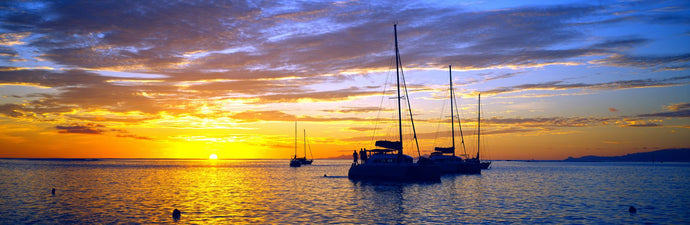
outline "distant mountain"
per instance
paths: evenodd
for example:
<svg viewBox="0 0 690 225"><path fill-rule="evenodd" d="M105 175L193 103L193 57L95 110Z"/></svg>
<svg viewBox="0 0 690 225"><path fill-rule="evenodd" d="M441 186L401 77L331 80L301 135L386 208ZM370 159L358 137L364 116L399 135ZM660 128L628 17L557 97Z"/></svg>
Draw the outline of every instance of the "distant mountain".
<svg viewBox="0 0 690 225"><path fill-rule="evenodd" d="M636 153L619 156L613 156L609 157L601 156L585 156L577 158L569 157L563 161L572 162L599 162L603 161L636 162L644 161L669 162L690 162L690 148L683 148L681 149L666 149L649 152Z"/></svg>

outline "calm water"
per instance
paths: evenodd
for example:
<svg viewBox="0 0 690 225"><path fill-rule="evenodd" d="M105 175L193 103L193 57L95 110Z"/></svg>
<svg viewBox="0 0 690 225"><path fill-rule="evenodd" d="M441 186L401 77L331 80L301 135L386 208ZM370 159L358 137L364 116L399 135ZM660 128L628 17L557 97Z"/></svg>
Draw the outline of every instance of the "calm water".
<svg viewBox="0 0 690 225"><path fill-rule="evenodd" d="M138 223L221 224L226 223L297 224L349 223L364 224L430 224L443 223L466 224L527 224L542 223L565 224L690 224L690 163L574 163L552 162L495 162L492 169L483 171L481 175L444 176L441 183L414 184L353 182L346 178L350 160L316 160L313 165L296 168L288 168L288 160L128 160L71 161L0 160L0 224L35 224L75 223L84 224L122 223ZM182 210L182 220L175 222L171 219L171 213L174 208ZM631 204L639 211L634 214L627 212ZM51 195L51 188L57 188L55 197Z"/></svg>

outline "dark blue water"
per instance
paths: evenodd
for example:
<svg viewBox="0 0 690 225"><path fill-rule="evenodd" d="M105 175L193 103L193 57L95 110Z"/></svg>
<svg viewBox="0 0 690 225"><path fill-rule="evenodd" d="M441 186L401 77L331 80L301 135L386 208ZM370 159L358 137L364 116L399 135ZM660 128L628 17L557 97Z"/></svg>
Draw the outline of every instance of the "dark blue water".
<svg viewBox="0 0 690 225"><path fill-rule="evenodd" d="M350 160L316 160L313 165L290 169L286 160L123 160L74 161L0 160L0 224L44 224L67 223L90 224L117 223L182 223L221 224L225 223L294 224L354 223L359 224L448 224L533 224L537 223L574 224L690 224L690 163L575 163L553 162L494 162L492 169L483 171L481 175L444 176L441 183L385 183L353 182L346 178ZM182 211L182 219L176 222L171 217L171 211L176 208ZM628 213L628 206L636 206L637 213ZM51 188L56 188L56 195L51 195Z"/></svg>

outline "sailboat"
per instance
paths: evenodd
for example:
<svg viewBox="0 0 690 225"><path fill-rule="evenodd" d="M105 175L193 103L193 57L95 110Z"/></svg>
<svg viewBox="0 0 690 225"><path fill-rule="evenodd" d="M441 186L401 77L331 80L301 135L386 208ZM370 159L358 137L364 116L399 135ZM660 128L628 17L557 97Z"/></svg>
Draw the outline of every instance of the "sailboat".
<svg viewBox="0 0 690 225"><path fill-rule="evenodd" d="M452 80L452 70L451 65L449 65L450 89L449 87L451 119L451 127L452 147L435 147L434 152L432 152L429 158L432 162L440 167L442 173L450 174L451 173L476 174L481 174L481 169L479 164L463 160L463 159L455 154L455 139L454 118L455 120L454 106L455 98ZM462 140L463 150L464 148L464 136Z"/></svg>
<svg viewBox="0 0 690 225"><path fill-rule="evenodd" d="M307 159L306 154L307 145L306 136L306 128L304 131L303 139L304 138L303 142L304 146L304 157L300 158L296 158L299 160L302 165L311 165L313 161L313 154L311 158L312 159ZM309 149L310 151L310 155L311 153L311 149Z"/></svg>
<svg viewBox="0 0 690 225"><path fill-rule="evenodd" d="M290 167L299 167L302 165L308 165L312 164L313 160L313 155L311 160L306 159L306 130L304 130L304 157L297 158L297 122L295 122L295 145L294 149L295 153L292 158L290 162Z"/></svg>
<svg viewBox="0 0 690 225"><path fill-rule="evenodd" d="M301 167L301 162L295 157L294 156L291 160L289 165L291 166L289 167Z"/></svg>
<svg viewBox="0 0 690 225"><path fill-rule="evenodd" d="M407 155L403 154L402 129L402 113L400 87L400 70L402 69L398 47L397 32L397 24L394 25L395 47L397 86L398 125L399 137L398 141L376 141L374 145L382 149L363 150L365 160L361 163L354 162L351 166L348 172L348 178L352 180L391 181L440 181L440 170L438 166L434 165L420 157L420 159L415 163L412 157Z"/></svg>
<svg viewBox="0 0 690 225"><path fill-rule="evenodd" d="M478 122L477 129L477 153L475 158L471 158L466 160L468 162L479 164L481 169L487 169L490 167L491 163L490 161L480 161L479 156L480 158L480 150L481 124L481 94L479 94L478 99L478 117L477 124Z"/></svg>

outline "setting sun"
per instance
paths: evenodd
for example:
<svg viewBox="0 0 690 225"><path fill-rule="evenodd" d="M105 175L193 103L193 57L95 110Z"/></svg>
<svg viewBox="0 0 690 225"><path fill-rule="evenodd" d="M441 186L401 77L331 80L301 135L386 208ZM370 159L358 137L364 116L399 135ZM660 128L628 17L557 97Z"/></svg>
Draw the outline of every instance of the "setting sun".
<svg viewBox="0 0 690 225"><path fill-rule="evenodd" d="M214 160L218 159L217 155L215 154L210 154L209 157L209 159Z"/></svg>

